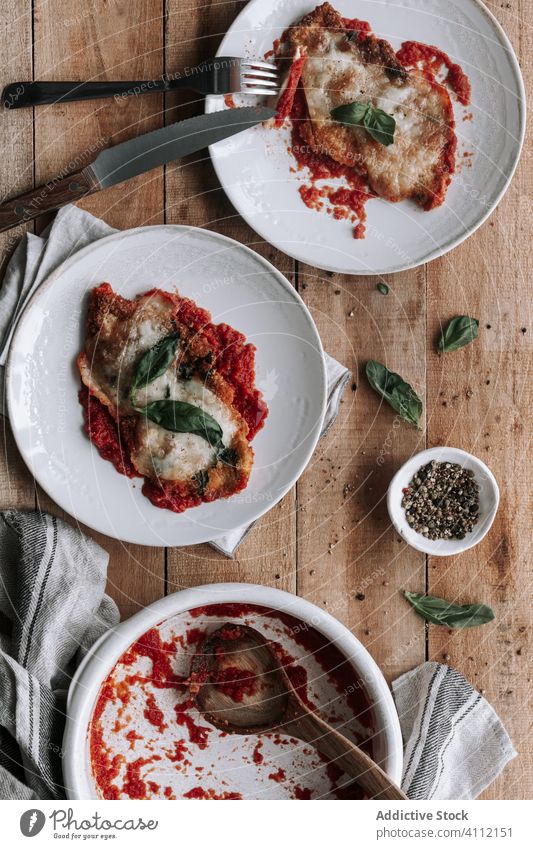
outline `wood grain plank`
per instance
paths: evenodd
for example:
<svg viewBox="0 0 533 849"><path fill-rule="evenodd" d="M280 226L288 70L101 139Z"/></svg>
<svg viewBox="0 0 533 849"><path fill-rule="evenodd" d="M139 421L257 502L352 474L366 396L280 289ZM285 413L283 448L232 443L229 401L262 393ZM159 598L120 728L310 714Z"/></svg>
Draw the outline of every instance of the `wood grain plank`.
<svg viewBox="0 0 533 849"><path fill-rule="evenodd" d="M20 110L10 111L0 108L0 129L2 140L2 155L0 159L0 181L3 197L8 198L33 187L33 131L31 110ZM32 79L32 12L30 0L20 0L15 15L12 3L7 0L0 0L0 28L2 39L2 63L0 73L0 87L16 80ZM3 418L0 439L0 499L1 507L33 508L35 502L34 483L21 458L15 445L8 420ZM2 273L18 242L29 226L22 225L9 232L0 235L0 272Z"/></svg>
<svg viewBox="0 0 533 849"><path fill-rule="evenodd" d="M295 492L288 494L278 506L260 521L240 547L236 560L229 560L206 546L168 550L168 590L172 592L188 586L221 581L240 581L265 584L292 591L296 590L296 546L295 541L296 513ZM267 258L291 279L295 263L261 240L235 213L218 184L206 152L190 158L188 163L168 167L166 180L167 222L200 226L225 234L252 248ZM168 72L193 65L215 53L219 41L243 3L230 3L207 5L201 2L188 3L186 7L178 0L166 0L166 65ZM178 120L201 111L202 103L194 96L180 95L168 99L171 110L167 120Z"/></svg>
<svg viewBox="0 0 533 849"><path fill-rule="evenodd" d="M163 73L163 0L98 0L88 6L80 0L35 0L35 79L85 79L154 79ZM35 110L36 180L44 182L65 171L75 170L93 159L100 149L163 125L162 98L159 94L42 107ZM80 205L119 228L162 223L164 202L163 172L160 168L86 199Z"/></svg>
<svg viewBox="0 0 533 849"><path fill-rule="evenodd" d="M35 76L42 79L133 79L154 78L163 73L163 4L157 0L113 0L113 4L100 0L88 6L80 0L37 0L35 7ZM100 147L162 126L162 98L157 96L68 104L36 109L35 129L36 178L41 183L81 162L80 158L92 159ZM117 602L124 618L164 594L165 550L126 545L84 529L110 553L108 591ZM112 225L124 229L146 224L162 223L164 216L164 184L163 169L159 169L87 199L82 206ZM40 491L39 506L57 513L61 511Z"/></svg>
<svg viewBox="0 0 533 849"><path fill-rule="evenodd" d="M298 544L299 554L298 591L343 621L371 652L389 680L425 660L425 624L406 613L400 590L425 583L425 557L407 548L392 530L386 508L386 489L395 469L413 453L424 448L424 434L400 419L370 388L363 371L367 360L372 358L384 363L414 385L422 398L425 378L425 279L424 268L389 278L390 293L386 298L375 289L377 280L329 275L304 266L299 275L300 291L317 324L325 349L353 371L354 383L346 392L338 420L320 446L298 485Z"/></svg>
<svg viewBox="0 0 533 849"><path fill-rule="evenodd" d="M428 403L432 413L429 425L429 442L433 445L453 444L474 453L487 463L499 482L502 496L499 511L490 533L478 547L454 559L432 559L429 563L429 592L462 603L479 600L494 607L495 621L480 628L456 632L431 627L429 637L430 658L442 661L443 657L477 686L501 717L519 754L483 795L483 799L530 798L533 784L533 755L530 723L533 700L531 684L531 601L533 585L531 526L533 503L531 488L531 411L533 404L531 373L533 347L531 239L531 215L533 146L529 138L511 188L495 214L478 233L455 252L428 268ZM434 352L440 325L456 314L468 314L480 319L479 339L467 348L440 358ZM508 4L491 4L521 56L527 87L533 78L531 28L521 24L532 4L520 4L519 13Z"/></svg>

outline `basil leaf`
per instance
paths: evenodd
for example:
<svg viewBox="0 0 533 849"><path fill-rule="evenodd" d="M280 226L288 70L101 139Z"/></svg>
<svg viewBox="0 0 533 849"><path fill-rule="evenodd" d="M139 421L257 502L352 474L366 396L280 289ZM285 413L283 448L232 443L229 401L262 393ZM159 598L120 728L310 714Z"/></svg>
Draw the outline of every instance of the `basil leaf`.
<svg viewBox="0 0 533 849"><path fill-rule="evenodd" d="M473 627L485 624L494 619L494 614L491 608L483 604L469 604L462 606L451 603L443 599L421 594L404 591L404 596L414 608L418 614L431 623L456 629Z"/></svg>
<svg viewBox="0 0 533 849"><path fill-rule="evenodd" d="M152 421L169 431L183 433L191 433L202 437L213 447L218 450L222 445L222 429L216 420L210 415L197 406L181 401L164 399L153 401L143 408L137 408L139 413L143 413Z"/></svg>
<svg viewBox="0 0 533 849"><path fill-rule="evenodd" d="M347 126L362 126L372 138L383 145L388 146L393 143L396 124L395 118L370 103L354 102L349 104L345 104L331 110L330 114L333 119Z"/></svg>
<svg viewBox="0 0 533 849"><path fill-rule="evenodd" d="M380 109L369 106L364 119L364 127L372 138L376 141L385 146L393 145L396 126L396 120L390 115Z"/></svg>
<svg viewBox="0 0 533 849"><path fill-rule="evenodd" d="M453 318L442 332L438 347L439 353L451 352L460 349L475 340L478 336L479 320L464 315Z"/></svg>
<svg viewBox="0 0 533 849"><path fill-rule="evenodd" d="M179 331L165 337L144 353L141 357L137 365L131 389L132 393L139 388L143 388L160 376L165 372L172 361L179 343L180 337Z"/></svg>
<svg viewBox="0 0 533 849"><path fill-rule="evenodd" d="M385 284L381 282L377 284L377 289L382 295L387 296L389 293L389 287Z"/></svg>
<svg viewBox="0 0 533 849"><path fill-rule="evenodd" d="M411 386L402 379L400 375L390 371L383 365L377 361L369 360L366 366L366 374L372 388L386 400L393 409L397 412L407 421L419 427L419 423L423 407L422 402Z"/></svg>
<svg viewBox="0 0 533 849"><path fill-rule="evenodd" d="M369 105L368 103L354 102L349 104L345 104L334 108L330 113L332 118L340 123L347 125L364 126L364 121Z"/></svg>

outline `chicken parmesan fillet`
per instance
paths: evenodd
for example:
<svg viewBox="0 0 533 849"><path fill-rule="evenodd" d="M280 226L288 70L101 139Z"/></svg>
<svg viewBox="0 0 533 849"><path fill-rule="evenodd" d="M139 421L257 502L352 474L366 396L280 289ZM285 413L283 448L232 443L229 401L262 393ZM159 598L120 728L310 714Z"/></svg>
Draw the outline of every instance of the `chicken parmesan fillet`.
<svg viewBox="0 0 533 849"><path fill-rule="evenodd" d="M91 291L87 320L85 348L76 359L83 386L79 396L85 412L85 430L103 457L111 461L123 475L144 477L143 493L157 506L180 512L190 507L234 494L246 487L253 464L252 438L262 426L268 411L260 393L255 386L255 349L242 334L225 324L213 324L208 313L190 300L155 288L131 301L115 293L107 282Z"/></svg>
<svg viewBox="0 0 533 849"><path fill-rule="evenodd" d="M312 150L354 170L365 178L371 191L382 198L394 202L411 199L426 210L439 206L443 201L455 166L456 135L452 104L448 92L428 74L418 70L407 70L398 59L391 45L363 28L353 30L329 3L324 3L287 30L284 37L288 55L302 57L300 84L305 96L307 114L299 127L299 134ZM358 102L371 105L394 117L396 125L393 143L387 146L378 142L360 125L347 126L332 119L331 111L337 107Z"/></svg>

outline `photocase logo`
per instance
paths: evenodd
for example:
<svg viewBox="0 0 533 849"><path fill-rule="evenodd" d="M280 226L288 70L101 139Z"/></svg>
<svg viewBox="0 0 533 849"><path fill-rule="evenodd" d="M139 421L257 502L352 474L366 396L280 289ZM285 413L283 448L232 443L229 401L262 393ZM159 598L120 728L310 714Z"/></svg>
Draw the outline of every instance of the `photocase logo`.
<svg viewBox="0 0 533 849"><path fill-rule="evenodd" d="M45 813L38 809L30 809L23 813L20 819L20 829L23 835L27 837L33 837L40 833L44 826L46 821Z"/></svg>

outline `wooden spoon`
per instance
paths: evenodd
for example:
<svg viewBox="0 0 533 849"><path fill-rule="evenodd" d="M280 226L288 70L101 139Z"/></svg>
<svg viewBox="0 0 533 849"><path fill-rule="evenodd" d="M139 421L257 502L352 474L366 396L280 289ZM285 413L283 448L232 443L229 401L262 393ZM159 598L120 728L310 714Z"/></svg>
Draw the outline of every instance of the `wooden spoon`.
<svg viewBox="0 0 533 849"><path fill-rule="evenodd" d="M393 799L407 799L405 795L382 769L364 752L321 718L303 702L276 655L274 647L256 630L244 625L228 623L214 632L206 639L193 659L189 681L190 690L200 711L213 726L228 733L261 735L276 732L295 737L311 745L329 761L333 762L354 779L370 798Z"/></svg>

